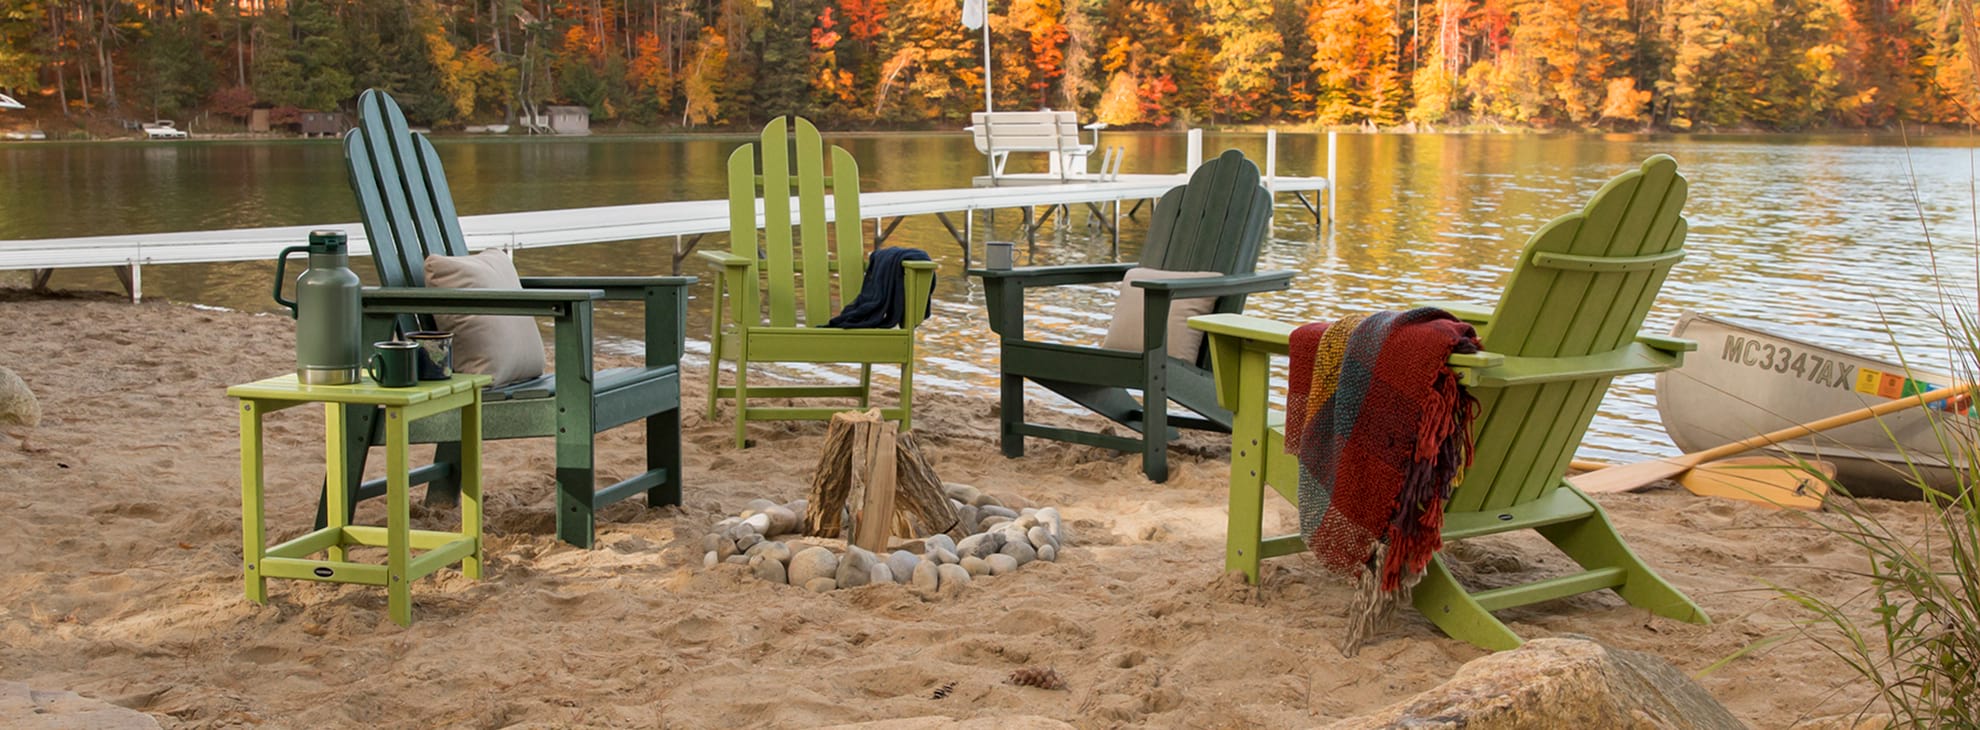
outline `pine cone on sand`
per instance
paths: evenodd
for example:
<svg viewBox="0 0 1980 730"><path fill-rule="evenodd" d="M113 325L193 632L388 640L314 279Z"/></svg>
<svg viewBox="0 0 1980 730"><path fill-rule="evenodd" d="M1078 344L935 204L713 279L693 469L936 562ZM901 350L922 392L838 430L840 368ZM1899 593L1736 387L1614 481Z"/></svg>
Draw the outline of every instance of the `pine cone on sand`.
<svg viewBox="0 0 1980 730"><path fill-rule="evenodd" d="M1026 667L1014 671L1007 680L1011 684L1034 687L1051 690L1066 690L1067 686L1063 679L1052 669L1048 667Z"/></svg>
<svg viewBox="0 0 1980 730"><path fill-rule="evenodd" d="M0 433L5 433L19 440L21 449L25 451L37 451L28 442L32 430L39 425L41 414L37 399L24 381L9 369L0 366Z"/></svg>

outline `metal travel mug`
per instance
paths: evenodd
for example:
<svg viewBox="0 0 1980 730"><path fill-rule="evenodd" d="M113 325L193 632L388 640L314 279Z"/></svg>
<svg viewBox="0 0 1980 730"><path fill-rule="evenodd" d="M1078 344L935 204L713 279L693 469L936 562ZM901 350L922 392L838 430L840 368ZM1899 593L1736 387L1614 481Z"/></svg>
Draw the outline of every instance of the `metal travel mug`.
<svg viewBox="0 0 1980 730"><path fill-rule="evenodd" d="M413 342L393 340L372 343L376 350L366 364L366 372L377 385L384 387L408 387L417 384L416 357L419 346Z"/></svg>
<svg viewBox="0 0 1980 730"><path fill-rule="evenodd" d="M418 347L417 360L417 378L422 381L444 380L452 377L452 345L453 333L445 331L418 331L406 335Z"/></svg>
<svg viewBox="0 0 1980 730"><path fill-rule="evenodd" d="M1008 241L990 241L986 243L985 262L985 268L993 270L1008 270L1014 268L1014 253L1015 243Z"/></svg>

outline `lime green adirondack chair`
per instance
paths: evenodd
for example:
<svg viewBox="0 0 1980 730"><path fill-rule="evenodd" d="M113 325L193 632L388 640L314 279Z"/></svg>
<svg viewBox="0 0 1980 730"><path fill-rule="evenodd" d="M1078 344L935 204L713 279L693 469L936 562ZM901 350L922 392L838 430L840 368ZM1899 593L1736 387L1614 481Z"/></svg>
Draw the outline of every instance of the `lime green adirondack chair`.
<svg viewBox="0 0 1980 730"><path fill-rule="evenodd" d="M924 318L936 264L931 261L906 261L906 308L904 325L894 329L836 329L822 326L845 304L856 298L864 280L864 240L859 209L858 166L848 151L831 146L831 196L827 197L824 147L818 131L808 120L795 116L795 160L791 160L787 118L779 116L764 128L758 145L739 147L729 158L731 252L703 251L699 255L721 266L712 320L707 416L714 418L720 399L732 399L736 403L735 437L738 448L745 447L749 420L824 420L848 407L750 405L750 398L856 398L860 409L870 406L873 364L900 365L899 405L882 409L883 416L910 428L915 330ZM860 385L748 386L748 374L752 363L858 363L861 367ZM735 362L735 386L720 386L721 361ZM828 237L827 203L832 206L835 235ZM761 208L756 195L759 155L761 160ZM796 186L796 222L792 220L792 188ZM801 233L794 242L793 224Z"/></svg>
<svg viewBox="0 0 1980 730"><path fill-rule="evenodd" d="M1474 427L1475 459L1447 506L1443 536L1448 541L1525 529L1535 530L1586 569L1577 574L1473 593L1458 584L1440 557L1433 562L1412 596L1419 611L1450 636L1493 650L1516 648L1522 641L1490 612L1610 588L1634 605L1674 619L1707 624L1706 613L1632 554L1597 503L1564 481L1564 474L1613 377L1675 368L1696 343L1637 332L1671 267L1684 256L1686 182L1669 156L1658 155L1606 184L1581 212L1552 220L1530 239L1496 309L1432 302L1478 327L1484 352L1453 356L1449 362L1482 405ZM1262 537L1263 501L1269 490L1297 504L1298 462L1283 448L1283 414L1269 409L1269 359L1286 353L1291 325L1237 315L1215 314L1191 319L1191 326L1209 333L1219 401L1235 413L1225 566L1257 581L1260 559L1305 551L1301 535Z"/></svg>

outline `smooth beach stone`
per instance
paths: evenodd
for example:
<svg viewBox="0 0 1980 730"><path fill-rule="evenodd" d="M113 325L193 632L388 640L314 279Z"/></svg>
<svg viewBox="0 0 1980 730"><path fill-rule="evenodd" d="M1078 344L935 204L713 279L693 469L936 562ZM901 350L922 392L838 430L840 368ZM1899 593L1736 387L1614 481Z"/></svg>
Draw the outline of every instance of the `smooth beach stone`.
<svg viewBox="0 0 1980 730"><path fill-rule="evenodd" d="M848 546L847 553L841 558L836 570L836 580L840 588L851 588L867 584L871 579L872 567L878 563L876 556L871 552L857 546Z"/></svg>
<svg viewBox="0 0 1980 730"><path fill-rule="evenodd" d="M1013 541L1008 543L1001 549L999 554L1013 558L1019 566L1037 559L1036 549L1029 543L1024 541Z"/></svg>
<svg viewBox="0 0 1980 730"><path fill-rule="evenodd" d="M967 536L957 543L957 548L955 552L960 555L972 555L979 545L989 540L988 536L980 533Z"/></svg>
<svg viewBox="0 0 1980 730"><path fill-rule="evenodd" d="M1038 548L1038 559L1047 562L1055 562L1058 555L1058 547L1048 544Z"/></svg>
<svg viewBox="0 0 1980 730"><path fill-rule="evenodd" d="M725 533L731 527L738 524L743 520L739 517L728 517L716 523L713 527L713 531L717 533Z"/></svg>
<svg viewBox="0 0 1980 730"><path fill-rule="evenodd" d="M1000 516L1010 520L1016 520L1020 515L1014 510L998 505L979 505L979 512L983 514Z"/></svg>
<svg viewBox="0 0 1980 730"><path fill-rule="evenodd" d="M751 572L759 578L773 583L784 584L788 582L787 573L784 564L766 555L759 555L750 559Z"/></svg>
<svg viewBox="0 0 1980 730"><path fill-rule="evenodd" d="M835 580L830 577L818 577L810 580L804 583L804 587L808 590L815 593L827 593L837 588Z"/></svg>
<svg viewBox="0 0 1980 730"><path fill-rule="evenodd" d="M970 571L962 570L962 566L942 566L939 571L942 576L942 584L935 589L935 595L942 597L953 597L962 593L962 589L970 583Z"/></svg>
<svg viewBox="0 0 1980 730"><path fill-rule="evenodd" d="M1003 508L1001 501L989 494L980 492L967 502L971 505L983 509L992 507Z"/></svg>
<svg viewBox="0 0 1980 730"><path fill-rule="evenodd" d="M736 542L725 538L715 542L715 546L714 551L717 555L719 560L725 560L739 552Z"/></svg>
<svg viewBox="0 0 1980 730"><path fill-rule="evenodd" d="M984 559L971 556L972 557L963 558L960 564L970 575L975 576L989 575L990 569L988 562Z"/></svg>
<svg viewBox="0 0 1980 730"><path fill-rule="evenodd" d="M703 552L714 552L718 550L720 542L728 539L725 535L716 533L705 535L701 545Z"/></svg>
<svg viewBox="0 0 1980 730"><path fill-rule="evenodd" d="M811 581L818 578L835 578L839 563L839 557L828 549L821 547L811 547L797 552L791 557L788 568L789 577L792 584L808 586Z"/></svg>
<svg viewBox="0 0 1980 730"><path fill-rule="evenodd" d="M749 534L741 537L734 542L736 549L746 552L752 547L765 541L760 534Z"/></svg>
<svg viewBox="0 0 1980 730"><path fill-rule="evenodd" d="M914 568L911 578L911 583L916 589L932 593L939 587L939 565L932 561L922 561Z"/></svg>
<svg viewBox="0 0 1980 730"><path fill-rule="evenodd" d="M884 562L880 562L874 564L870 569L869 584L878 584L882 585L895 582L890 566Z"/></svg>
<svg viewBox="0 0 1980 730"><path fill-rule="evenodd" d="M1002 525L1011 523L1012 519L999 515L990 515L982 518L980 522L980 529L983 531L991 531Z"/></svg>
<svg viewBox="0 0 1980 730"><path fill-rule="evenodd" d="M992 556L985 561L992 576L1000 576L1017 570L1020 566L1019 561L1011 555L1002 553Z"/></svg>
<svg viewBox="0 0 1980 730"><path fill-rule="evenodd" d="M1027 530L1040 524L1034 513L1030 514L1025 514L1012 521L1013 524L1020 528Z"/></svg>
<svg viewBox="0 0 1980 730"><path fill-rule="evenodd" d="M762 534L769 535L781 535L794 533L798 530L799 519L796 513L782 506L774 505L762 511L770 518L769 528Z"/></svg>
<svg viewBox="0 0 1980 730"><path fill-rule="evenodd" d="M716 551L708 551L704 557L704 568L712 568L721 563L721 559Z"/></svg>
<svg viewBox="0 0 1980 730"><path fill-rule="evenodd" d="M808 499L798 499L781 506L790 511L799 517L800 521L807 512L809 505Z"/></svg>
<svg viewBox="0 0 1980 730"><path fill-rule="evenodd" d="M1053 537L1058 539L1061 546L1069 541L1068 536L1062 517L1056 508L1049 507L1040 510L1036 515L1040 523L1045 526Z"/></svg>
<svg viewBox="0 0 1980 730"><path fill-rule="evenodd" d="M769 531L771 524L771 518L768 514L758 513L744 519L742 524L752 527L757 534L764 535L772 534Z"/></svg>
<svg viewBox="0 0 1980 730"><path fill-rule="evenodd" d="M924 543L927 548L937 548L946 550L953 553L957 551L957 543L953 538L946 534L936 534L925 539Z"/></svg>
<svg viewBox="0 0 1980 730"><path fill-rule="evenodd" d="M887 557L886 562L895 581L901 583L909 582L917 566L922 562L920 558L905 550L896 550Z"/></svg>
<svg viewBox="0 0 1980 730"><path fill-rule="evenodd" d="M722 561L727 564L748 565L750 559L743 555L738 554L736 555L731 555Z"/></svg>
<svg viewBox="0 0 1980 730"><path fill-rule="evenodd" d="M776 502L766 499L758 498L750 500L746 503L744 513L740 515L746 518L752 513L761 512L770 507L778 506Z"/></svg>
<svg viewBox="0 0 1980 730"><path fill-rule="evenodd" d="M958 554L947 550L938 550L933 554L932 559L938 564L955 564L959 562Z"/></svg>
<svg viewBox="0 0 1980 730"><path fill-rule="evenodd" d="M726 536L732 540L739 539L746 535L755 534L760 534L760 531L753 525L746 522L738 522L727 529Z"/></svg>
<svg viewBox="0 0 1980 730"><path fill-rule="evenodd" d="M958 522L966 532L973 533L980 531L979 525L980 517L976 508L964 505L957 508Z"/></svg>
<svg viewBox="0 0 1980 730"><path fill-rule="evenodd" d="M1033 526L1027 530L1027 538L1029 543L1035 548L1042 548L1053 543L1048 530L1042 526Z"/></svg>
<svg viewBox="0 0 1980 730"><path fill-rule="evenodd" d="M744 552L746 556L754 558L760 555L772 560L782 563L788 563L793 553L785 543L773 541L765 541L756 544Z"/></svg>
<svg viewBox="0 0 1980 730"><path fill-rule="evenodd" d="M982 494L979 489L969 485L951 482L945 482L943 486L944 494L951 499L967 504Z"/></svg>

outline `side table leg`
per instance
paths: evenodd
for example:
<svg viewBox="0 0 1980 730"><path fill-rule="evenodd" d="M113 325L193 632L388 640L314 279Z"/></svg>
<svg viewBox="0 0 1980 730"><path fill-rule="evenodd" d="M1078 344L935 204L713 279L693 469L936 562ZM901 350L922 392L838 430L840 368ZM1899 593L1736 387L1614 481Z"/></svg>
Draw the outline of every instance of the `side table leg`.
<svg viewBox="0 0 1980 730"><path fill-rule="evenodd" d="M350 524L350 517L347 473L348 467L347 455L346 408L342 403L325 403L326 469L324 513L326 528L341 528ZM341 534L338 541L327 549L329 561L345 562L348 558Z"/></svg>
<svg viewBox="0 0 1980 730"><path fill-rule="evenodd" d="M386 407L385 411L387 495L387 538L388 606L391 619L402 626L409 626L411 622L410 591L407 578L410 559L408 479L409 462L408 427L401 407Z"/></svg>
<svg viewBox="0 0 1980 730"><path fill-rule="evenodd" d="M240 404L240 434L244 572L246 597L259 605L267 600L266 581L259 569L265 550L265 527L262 501L263 483L261 416L258 402L244 399Z"/></svg>
<svg viewBox="0 0 1980 730"><path fill-rule="evenodd" d="M462 561L461 571L468 578L478 580L482 577L483 557L482 522L484 504L482 492L482 397L479 389L475 388L471 403L465 407L461 420L461 456L460 460L461 514L462 532L473 541L473 549Z"/></svg>

